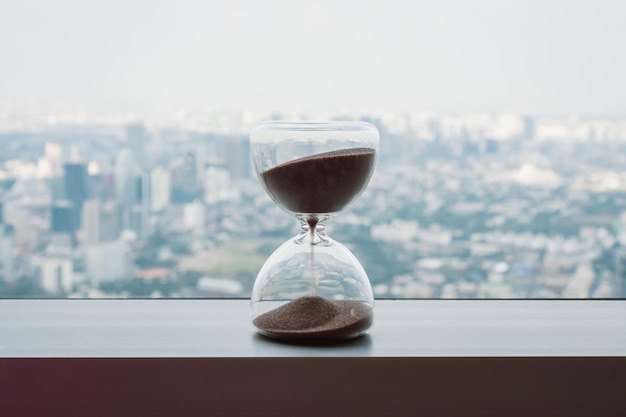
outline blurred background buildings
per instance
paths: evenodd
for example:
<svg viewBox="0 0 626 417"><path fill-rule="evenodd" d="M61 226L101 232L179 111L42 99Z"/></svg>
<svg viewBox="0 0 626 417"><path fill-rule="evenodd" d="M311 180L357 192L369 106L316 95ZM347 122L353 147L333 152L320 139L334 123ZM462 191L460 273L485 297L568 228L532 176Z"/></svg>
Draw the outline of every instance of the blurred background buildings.
<svg viewBox="0 0 626 417"><path fill-rule="evenodd" d="M329 234L349 245L367 269L378 297L567 297L624 297L626 260L626 118L536 116L509 114L450 114L373 112L365 114L338 114L337 118L369 120L382 132L377 169L368 189L351 208L329 224ZM296 232L296 222L276 208L259 185L252 170L247 132L257 120L286 117L279 113L207 114L202 125L199 118L166 127L150 121L50 125L36 118L30 121L30 129L0 132L0 142L5 150L0 157L0 295L11 297L247 296L261 263L281 243Z"/></svg>

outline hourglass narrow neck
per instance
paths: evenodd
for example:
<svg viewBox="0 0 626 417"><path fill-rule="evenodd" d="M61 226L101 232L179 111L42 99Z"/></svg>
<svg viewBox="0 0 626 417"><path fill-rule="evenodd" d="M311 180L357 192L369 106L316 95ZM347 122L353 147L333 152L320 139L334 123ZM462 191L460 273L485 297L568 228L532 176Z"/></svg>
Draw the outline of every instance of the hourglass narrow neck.
<svg viewBox="0 0 626 417"><path fill-rule="evenodd" d="M326 221L330 218L327 216L298 216L298 220L300 224L301 231L297 239L300 243L306 242L314 245L327 244L329 243L329 239L325 232L326 228Z"/></svg>

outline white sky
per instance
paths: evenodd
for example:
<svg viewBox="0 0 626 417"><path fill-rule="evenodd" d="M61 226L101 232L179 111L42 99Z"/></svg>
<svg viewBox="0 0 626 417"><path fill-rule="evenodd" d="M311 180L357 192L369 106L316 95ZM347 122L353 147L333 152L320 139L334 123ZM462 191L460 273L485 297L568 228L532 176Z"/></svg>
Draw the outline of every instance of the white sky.
<svg viewBox="0 0 626 417"><path fill-rule="evenodd" d="M57 0L0 0L0 101L33 98L110 105L139 105L206 106L247 109L284 108L351 108L405 110L496 111L568 113L626 113L626 1L591 0L587 1L473 1L469 0L385 1L255 1Z"/></svg>

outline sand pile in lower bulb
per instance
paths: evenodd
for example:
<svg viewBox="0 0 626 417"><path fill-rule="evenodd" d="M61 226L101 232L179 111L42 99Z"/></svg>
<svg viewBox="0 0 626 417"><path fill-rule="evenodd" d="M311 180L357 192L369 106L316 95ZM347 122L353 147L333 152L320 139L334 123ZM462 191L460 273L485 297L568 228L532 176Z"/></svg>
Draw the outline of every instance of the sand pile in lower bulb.
<svg viewBox="0 0 626 417"><path fill-rule="evenodd" d="M372 325L373 319L372 308L361 302L349 300L330 301L318 296L303 296L275 309L269 311L254 319L253 324L265 335L280 338L342 339L354 337L360 334Z"/></svg>

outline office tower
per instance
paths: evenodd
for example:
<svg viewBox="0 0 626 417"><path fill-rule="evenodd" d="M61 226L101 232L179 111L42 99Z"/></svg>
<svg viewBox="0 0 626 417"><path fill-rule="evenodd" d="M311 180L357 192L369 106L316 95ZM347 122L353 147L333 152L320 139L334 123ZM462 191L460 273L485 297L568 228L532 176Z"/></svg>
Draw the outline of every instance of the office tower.
<svg viewBox="0 0 626 417"><path fill-rule="evenodd" d="M111 202L100 205L100 216L99 239L100 243L112 242L118 239L120 231L119 213L114 203Z"/></svg>
<svg viewBox="0 0 626 417"><path fill-rule="evenodd" d="M135 232L138 239L143 240L149 236L148 219L150 212L150 186L149 175L141 174L134 179L134 186L133 193L134 195L133 204L130 208L129 217L129 228Z"/></svg>
<svg viewBox="0 0 626 417"><path fill-rule="evenodd" d="M137 239L142 240L149 236L148 223L148 219L150 212L150 194L149 189L150 185L146 175L135 176L129 183L128 194L128 200L124 203L118 205L119 221L119 225L122 230L131 230L135 232Z"/></svg>
<svg viewBox="0 0 626 417"><path fill-rule="evenodd" d="M62 176L46 179L42 180L47 186L51 193L51 200L54 201L61 200L65 199L65 194L64 177Z"/></svg>
<svg viewBox="0 0 626 417"><path fill-rule="evenodd" d="M185 229L191 232L195 235L202 235L205 231L205 209L202 203L198 201L194 201L193 203L185 204L183 212L184 224Z"/></svg>
<svg viewBox="0 0 626 417"><path fill-rule="evenodd" d="M54 233L73 234L77 229L76 217L74 213L74 205L69 201L65 200L63 201L58 201L53 204L51 208L51 216L50 231Z"/></svg>
<svg viewBox="0 0 626 417"><path fill-rule="evenodd" d="M618 220L616 224L616 228L617 236L619 242L621 246L626 247L626 211L622 211Z"/></svg>
<svg viewBox="0 0 626 417"><path fill-rule="evenodd" d="M64 164L64 186L66 199L76 204L79 204L82 208L82 202L87 198L88 194L87 168L85 164L72 163Z"/></svg>
<svg viewBox="0 0 626 417"><path fill-rule="evenodd" d="M51 177L55 178L63 176L63 152L61 146L55 143L47 142L44 147L44 157L46 164L49 168Z"/></svg>
<svg viewBox="0 0 626 417"><path fill-rule="evenodd" d="M128 148L124 148L120 152L116 161L115 178L116 201L119 208L119 217L121 229L128 229L135 230L142 238L147 236L147 217L149 213L150 195L150 184L149 177L142 172L132 152Z"/></svg>
<svg viewBox="0 0 626 417"><path fill-rule="evenodd" d="M12 260L13 238L13 227L4 224L4 205L2 201L0 201L0 279L3 279L7 282L12 280Z"/></svg>
<svg viewBox="0 0 626 417"><path fill-rule="evenodd" d="M171 177L169 172L165 167L157 166L151 172L151 207L152 211L160 211L166 208L170 204L171 184Z"/></svg>
<svg viewBox="0 0 626 417"><path fill-rule="evenodd" d="M101 239L101 203L96 200L87 200L83 205L83 211L82 216L83 220L84 240L84 244L89 245L94 245L100 243Z"/></svg>
<svg viewBox="0 0 626 417"><path fill-rule="evenodd" d="M37 164L37 174L39 178L44 179L48 179L53 177L52 174L52 169L50 161L49 161L44 157L42 157L38 159Z"/></svg>
<svg viewBox="0 0 626 417"><path fill-rule="evenodd" d="M104 199L106 201L110 201L115 200L116 193L115 192L115 175L112 173L106 173L102 175Z"/></svg>
<svg viewBox="0 0 626 417"><path fill-rule="evenodd" d="M119 235L118 211L116 207L112 202L103 203L93 199L85 201L83 205L83 228L83 243L86 245L95 245L104 242L109 242L117 239Z"/></svg>
<svg viewBox="0 0 626 417"><path fill-rule="evenodd" d="M31 213L27 210L18 212L11 216L11 223L13 227L15 243L16 245L20 245L28 249L36 248L39 236Z"/></svg>
<svg viewBox="0 0 626 417"><path fill-rule="evenodd" d="M207 164L209 158L207 150L207 145L203 143L198 145L193 153L195 159L196 167L197 180L199 189L201 189L203 184L204 178L204 168Z"/></svg>
<svg viewBox="0 0 626 417"><path fill-rule="evenodd" d="M64 165L64 183L65 199L71 202L74 208L76 228L80 227L81 223L82 205L88 196L88 179L86 165L77 163L68 163Z"/></svg>
<svg viewBox="0 0 626 417"><path fill-rule="evenodd" d="M5 282L10 283L15 280L15 265L13 253L13 249L15 245L14 232L13 226L0 223L0 276Z"/></svg>
<svg viewBox="0 0 626 417"><path fill-rule="evenodd" d="M108 187L107 180L102 174L99 173L94 175L89 174L87 179L88 185L88 198L92 198L101 201L106 201L110 199Z"/></svg>
<svg viewBox="0 0 626 417"><path fill-rule="evenodd" d="M149 213L145 206L140 204L136 204L131 207L129 214L129 229L135 232L136 236L138 240L143 240L147 238L149 234L148 227L148 217Z"/></svg>
<svg viewBox="0 0 626 417"><path fill-rule="evenodd" d="M233 179L242 179L249 178L251 171L250 167L251 165L249 140L246 138L229 138L219 143L218 148L218 153L221 157L222 164L226 167Z"/></svg>
<svg viewBox="0 0 626 417"><path fill-rule="evenodd" d="M195 156L191 153L186 153L185 155L174 160L171 167L171 184L172 188L171 199L172 203L177 204L184 204L193 202L198 196L198 186L196 161Z"/></svg>
<svg viewBox="0 0 626 417"><path fill-rule="evenodd" d="M115 167L115 198L118 204L122 206L131 206L136 200L135 196L136 192L135 179L140 173L139 166L135 157L129 148L123 148L117 155Z"/></svg>
<svg viewBox="0 0 626 417"><path fill-rule="evenodd" d="M207 204L214 204L223 201L228 201L235 197L236 190L231 187L230 174L226 169L218 167L209 167L205 169L204 190L204 199Z"/></svg>
<svg viewBox="0 0 626 417"><path fill-rule="evenodd" d="M72 261L66 258L52 257L43 257L39 259L40 283L42 289L49 293L68 292L72 290L74 284L73 279L73 268Z"/></svg>
<svg viewBox="0 0 626 417"><path fill-rule="evenodd" d="M615 290L613 291L614 297L621 298L626 298L626 247L622 246L615 250L614 259L614 263L615 277L613 285Z"/></svg>
<svg viewBox="0 0 626 417"><path fill-rule="evenodd" d="M151 198L150 176L141 172L140 174L133 179L133 204L137 204L149 206Z"/></svg>
<svg viewBox="0 0 626 417"><path fill-rule="evenodd" d="M128 250L123 242L118 241L114 241L87 247L85 250L85 264L87 277L91 282L92 286L97 287L100 283L122 279L126 278L128 274Z"/></svg>

